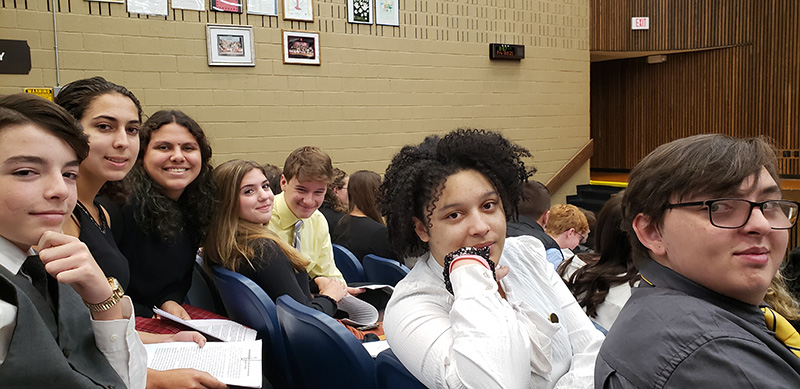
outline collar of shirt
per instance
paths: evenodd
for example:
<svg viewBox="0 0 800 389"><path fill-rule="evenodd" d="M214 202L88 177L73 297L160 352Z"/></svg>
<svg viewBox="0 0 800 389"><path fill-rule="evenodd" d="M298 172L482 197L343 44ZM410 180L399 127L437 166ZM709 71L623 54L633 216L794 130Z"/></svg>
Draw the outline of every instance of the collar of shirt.
<svg viewBox="0 0 800 389"><path fill-rule="evenodd" d="M420 256L418 260L417 264L423 263L430 269L431 273L435 274L440 281L441 281L443 286L444 279L443 272L443 268L435 259L429 251Z"/></svg>
<svg viewBox="0 0 800 389"><path fill-rule="evenodd" d="M640 275L656 287L661 287L681 292L685 294L708 302L734 314L756 325L764 326L764 316L758 307L717 293L685 277L669 268L662 265L651 259L646 261L641 265ZM639 287L651 287L647 282L640 282Z"/></svg>
<svg viewBox="0 0 800 389"><path fill-rule="evenodd" d="M560 250L564 259L568 259L574 256L574 252L571 250L567 248L562 248Z"/></svg>
<svg viewBox="0 0 800 389"><path fill-rule="evenodd" d="M0 266L2 266L11 273L16 275L19 271L27 256L36 254L35 250L29 249L27 253L23 251L18 247L5 238L0 237Z"/></svg>
<svg viewBox="0 0 800 389"><path fill-rule="evenodd" d="M281 193L275 196L274 204L273 217L278 223L278 225L281 230L285 230L294 227L295 223L299 220L292 212L288 206L285 199L284 193Z"/></svg>

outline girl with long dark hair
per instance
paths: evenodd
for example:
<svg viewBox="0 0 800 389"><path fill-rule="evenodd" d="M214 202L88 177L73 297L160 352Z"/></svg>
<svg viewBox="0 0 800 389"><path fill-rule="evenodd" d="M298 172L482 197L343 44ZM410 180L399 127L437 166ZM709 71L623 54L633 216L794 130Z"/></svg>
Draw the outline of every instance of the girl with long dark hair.
<svg viewBox="0 0 800 389"><path fill-rule="evenodd" d="M377 200L378 190L382 180L378 174L372 171L360 170L350 176L348 192L349 213L341 219L332 233L332 242L348 248L360 261L368 254L374 254L381 257L397 260L399 259L389 244L388 231L384 223Z"/></svg>

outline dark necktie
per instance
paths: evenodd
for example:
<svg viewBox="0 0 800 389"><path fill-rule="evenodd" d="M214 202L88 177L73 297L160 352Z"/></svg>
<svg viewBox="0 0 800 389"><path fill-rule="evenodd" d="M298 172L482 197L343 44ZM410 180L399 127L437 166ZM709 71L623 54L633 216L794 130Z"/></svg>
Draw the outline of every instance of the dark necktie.
<svg viewBox="0 0 800 389"><path fill-rule="evenodd" d="M44 265L37 254L27 257L21 268L22 271L30 278L33 285L46 301L48 300L47 275Z"/></svg>

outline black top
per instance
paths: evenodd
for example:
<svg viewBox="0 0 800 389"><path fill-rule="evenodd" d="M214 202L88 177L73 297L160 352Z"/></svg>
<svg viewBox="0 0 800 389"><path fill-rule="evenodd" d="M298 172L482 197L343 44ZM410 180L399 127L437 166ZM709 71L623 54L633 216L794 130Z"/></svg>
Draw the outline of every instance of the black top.
<svg viewBox="0 0 800 389"><path fill-rule="evenodd" d="M91 216L82 203L78 202L72 213L80 228L79 239L86 244L93 257L107 277L115 277L126 292L129 286L130 274L126 257L122 254L114 240L114 237L110 229L104 213L97 202L92 203L99 209L100 222L99 226Z"/></svg>
<svg viewBox="0 0 800 389"><path fill-rule="evenodd" d="M193 267L199 246L198 232L186 225L178 237L171 241L164 241L158 236L147 234L139 225L134 218L135 202L120 208L109 201L101 200L110 214L113 226L112 231L118 247L128 260L130 273L130 285L124 291L133 299L136 316L153 317L152 306L160 307L166 301L174 301L182 304L191 285Z"/></svg>
<svg viewBox="0 0 800 389"><path fill-rule="evenodd" d="M252 267L244 260L236 271L249 278L262 288L274 302L281 295L287 294L300 303L332 316L337 312L337 306L332 299L319 296L313 297L311 293L309 283L312 282L306 271L296 272L288 258L272 240L262 239L258 243L262 245L256 253L257 257L252 260Z"/></svg>
<svg viewBox="0 0 800 389"><path fill-rule="evenodd" d="M518 222L507 222L507 237L513 237L527 235L532 236L540 240L544 245L546 250L553 248L560 250L560 247L555 240L546 233L541 225L539 225L537 221L531 217L526 215L519 215Z"/></svg>
<svg viewBox="0 0 800 389"><path fill-rule="evenodd" d="M345 213L335 211L331 206L329 202L325 201L319 209L320 212L324 215L329 227L328 231L332 234L332 233L342 217L345 216Z"/></svg>
<svg viewBox="0 0 800 389"><path fill-rule="evenodd" d="M366 254L372 254L389 259L398 260L398 257L392 249L388 239L388 231L387 227L368 217L345 215L332 232L332 242L344 246L356 256L361 262Z"/></svg>
<svg viewBox="0 0 800 389"><path fill-rule="evenodd" d="M643 282L632 291L632 295L616 320L600 349L595 368L595 388L796 388L800 382L800 360L766 328L764 316L758 307L716 293L651 260L646 260L641 269L642 278L656 286Z"/></svg>

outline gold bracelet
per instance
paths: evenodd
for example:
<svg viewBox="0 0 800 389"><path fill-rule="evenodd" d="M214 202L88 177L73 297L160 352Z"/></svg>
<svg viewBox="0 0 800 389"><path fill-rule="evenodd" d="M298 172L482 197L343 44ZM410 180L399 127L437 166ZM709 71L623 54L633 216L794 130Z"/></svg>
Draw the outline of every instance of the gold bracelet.
<svg viewBox="0 0 800 389"><path fill-rule="evenodd" d="M113 277L108 277L108 282L112 289L112 295L107 299L99 303L93 304L89 303L84 300L84 304L88 307L91 312L103 312L108 310L115 306L122 298L124 294L124 290L117 280Z"/></svg>

